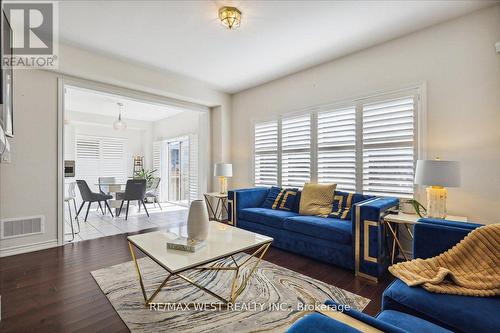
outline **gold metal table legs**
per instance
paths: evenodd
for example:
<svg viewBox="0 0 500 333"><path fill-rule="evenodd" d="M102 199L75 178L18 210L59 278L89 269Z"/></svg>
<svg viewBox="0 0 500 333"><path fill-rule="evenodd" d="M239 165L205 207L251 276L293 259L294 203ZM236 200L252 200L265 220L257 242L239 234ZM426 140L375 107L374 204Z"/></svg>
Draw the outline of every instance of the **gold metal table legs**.
<svg viewBox="0 0 500 333"><path fill-rule="evenodd" d="M394 263L396 246L396 243L405 260L409 260L403 249L402 245L398 237L398 234L396 229L399 224L391 225L391 222L385 221L386 224L390 233L391 233L393 241L392 243L391 260L391 264L393 264ZM413 240L413 234L408 224L404 224L405 228L409 235L411 240Z"/></svg>
<svg viewBox="0 0 500 333"><path fill-rule="evenodd" d="M216 298L224 304L234 303L239 295L245 290L249 280L261 262L264 256L271 244L270 242L262 245L253 253L240 264L235 260L234 255L230 255L224 258L231 258L235 266L217 266L217 262L222 259L217 259L211 266L201 266L174 273L170 273L161 284L153 293L150 297L147 296L141 272L135 255L134 246L130 241L129 246L132 258L135 266L146 307L152 302L171 277L178 277L202 290ZM182 273L189 270L198 270L203 271L207 270L228 271L235 271L232 281L229 299L227 299L217 294L193 280L180 273ZM252 264L250 272L238 285L238 281L240 270L253 258L258 259Z"/></svg>

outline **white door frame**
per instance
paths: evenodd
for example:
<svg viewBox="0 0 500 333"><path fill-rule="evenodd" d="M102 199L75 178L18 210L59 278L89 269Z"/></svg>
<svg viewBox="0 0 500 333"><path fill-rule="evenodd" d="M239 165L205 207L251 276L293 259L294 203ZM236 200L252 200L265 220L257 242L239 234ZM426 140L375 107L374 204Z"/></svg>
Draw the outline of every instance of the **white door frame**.
<svg viewBox="0 0 500 333"><path fill-rule="evenodd" d="M57 215L57 234L58 245L64 245L64 225L64 199L65 193L64 170L64 116L65 112L64 107L65 103L64 96L65 86L71 86L98 91L111 94L118 95L137 100L144 101L155 104L166 105L182 108L188 111L193 111L203 113L209 115L210 108L207 106L164 96L139 91L127 88L104 83L68 76L60 75L57 82L58 87L57 126ZM209 123L205 118L204 122ZM206 139L210 142L210 137ZM203 133L201 128L199 132Z"/></svg>

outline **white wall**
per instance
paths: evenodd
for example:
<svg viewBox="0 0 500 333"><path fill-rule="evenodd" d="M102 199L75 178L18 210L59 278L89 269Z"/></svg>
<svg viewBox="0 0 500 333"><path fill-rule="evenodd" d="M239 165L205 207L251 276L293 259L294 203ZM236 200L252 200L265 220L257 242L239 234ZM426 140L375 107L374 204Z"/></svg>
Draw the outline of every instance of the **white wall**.
<svg viewBox="0 0 500 333"><path fill-rule="evenodd" d="M55 245L59 236L57 228L58 203L57 196L57 156L58 132L57 123L58 101L58 78L68 75L157 95L171 97L212 107L219 106L226 111L230 110L230 96L219 92L202 82L175 74L129 63L108 57L61 45L60 50L60 68L58 72L34 70L16 70L14 94L14 123L15 137L10 140L12 149L11 157L12 163L0 165L1 188L0 193L0 218L10 218L37 215L45 216L45 234L0 241L0 255L6 255ZM207 112L204 128L200 129L200 134L207 136L200 148L204 153L204 161L211 163L209 116ZM229 150L229 144L214 148L220 150ZM203 180L207 184L210 178L208 171ZM216 126L223 126L229 123L220 121ZM229 129L219 128L221 132Z"/></svg>
<svg viewBox="0 0 500 333"><path fill-rule="evenodd" d="M156 121L153 125L153 141L159 141L169 139L199 132L201 117L203 117L203 114L198 112L193 112L187 111L159 121Z"/></svg>
<svg viewBox="0 0 500 333"><path fill-rule="evenodd" d="M467 216L469 220L485 223L500 223L500 54L495 52L494 43L500 41L500 4L409 35L293 75L263 85L234 95L233 102L232 129L237 135L232 136L232 159L236 176L232 178L234 187L252 186L252 122L310 106L331 103L351 97L361 97L384 89L388 90L421 82L427 82L427 122L426 126L427 156L460 161L463 172L462 188L449 189L449 213Z"/></svg>

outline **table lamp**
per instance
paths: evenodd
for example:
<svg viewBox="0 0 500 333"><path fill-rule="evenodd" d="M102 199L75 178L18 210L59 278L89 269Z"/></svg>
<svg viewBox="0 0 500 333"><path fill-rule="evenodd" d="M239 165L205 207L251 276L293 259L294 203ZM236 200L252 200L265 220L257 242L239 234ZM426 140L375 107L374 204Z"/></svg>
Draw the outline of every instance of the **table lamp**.
<svg viewBox="0 0 500 333"><path fill-rule="evenodd" d="M460 173L459 162L455 161L445 161L438 159L434 160L418 160L416 165L415 180L415 184L428 186L426 190L427 194L427 217L436 218L446 218L446 208L447 190L445 187L460 187Z"/></svg>
<svg viewBox="0 0 500 333"><path fill-rule="evenodd" d="M232 177L232 164L224 163L216 163L214 167L214 176L220 177L219 178L219 190L221 194L226 194L227 192L227 177Z"/></svg>

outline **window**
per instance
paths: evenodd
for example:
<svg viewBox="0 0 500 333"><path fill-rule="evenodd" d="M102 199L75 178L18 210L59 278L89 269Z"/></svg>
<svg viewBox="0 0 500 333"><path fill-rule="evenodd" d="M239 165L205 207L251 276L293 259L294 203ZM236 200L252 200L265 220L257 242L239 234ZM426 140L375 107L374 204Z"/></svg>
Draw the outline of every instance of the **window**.
<svg viewBox="0 0 500 333"><path fill-rule="evenodd" d="M127 177L127 147L125 139L84 136L77 136L76 141L76 178L85 180L91 188L96 188L95 184L98 182L98 177L115 177L118 182L126 181Z"/></svg>
<svg viewBox="0 0 500 333"><path fill-rule="evenodd" d="M160 201L179 201L169 197L169 181L171 178L171 172L169 172L169 144L176 143L181 152L179 169L182 177L177 184L181 187L174 190L179 192L184 201L190 202L199 198L198 165L198 134L192 134L185 137L180 137L162 141L157 141L153 143L153 169L157 169L155 176L160 177L159 195ZM175 186L174 181L170 185Z"/></svg>
<svg viewBox="0 0 500 333"><path fill-rule="evenodd" d="M348 108L318 113L318 128L317 132L318 140L318 160L317 164L318 172L318 183L336 183L339 190L355 192L356 188L356 110L354 106Z"/></svg>
<svg viewBox="0 0 500 333"><path fill-rule="evenodd" d="M311 147L311 126L310 115L298 116L300 117L285 118L282 120L281 133L281 166L282 170L281 177L281 185L288 187L302 187L304 183L310 181Z"/></svg>
<svg viewBox="0 0 500 333"><path fill-rule="evenodd" d="M414 164L415 160L414 147L415 138L414 113L414 97L410 97L363 105L363 192L367 194L386 196L395 196L409 198L413 197Z"/></svg>
<svg viewBox="0 0 500 333"><path fill-rule="evenodd" d="M341 107L322 107L315 111L292 117L283 117L278 120L255 124L255 185L294 187L302 187L305 182L316 180L320 183L336 183L339 190L382 196L394 196L404 198L412 198L414 193L413 179L417 148L417 117L419 92L415 89L396 94L356 100Z"/></svg>
<svg viewBox="0 0 500 333"><path fill-rule="evenodd" d="M254 159L254 175L255 185L260 186L276 185L278 182L278 122L275 121L255 124L254 141L255 154Z"/></svg>

